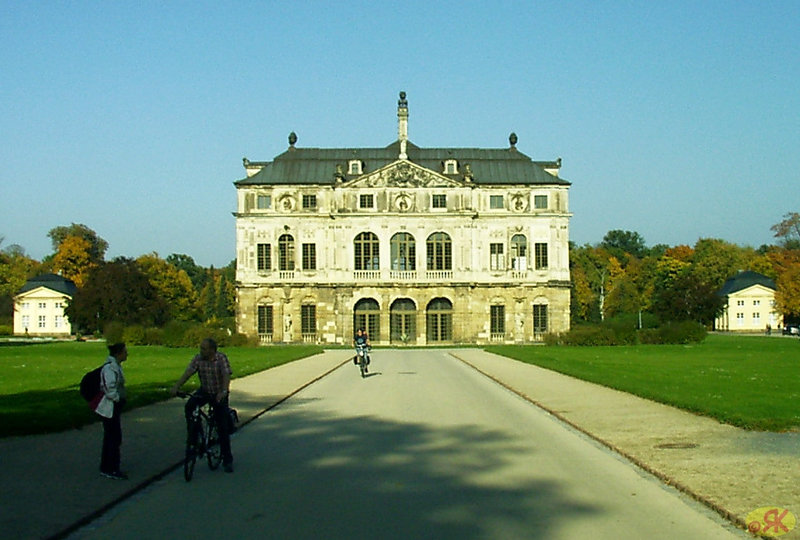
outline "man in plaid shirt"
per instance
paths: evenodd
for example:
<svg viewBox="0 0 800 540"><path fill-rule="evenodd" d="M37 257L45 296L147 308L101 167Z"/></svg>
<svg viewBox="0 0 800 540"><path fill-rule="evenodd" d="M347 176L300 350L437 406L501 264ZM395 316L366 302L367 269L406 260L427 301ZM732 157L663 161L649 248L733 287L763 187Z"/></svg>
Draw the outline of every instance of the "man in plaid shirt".
<svg viewBox="0 0 800 540"><path fill-rule="evenodd" d="M229 425L230 421L228 405L231 370L228 358L225 354L217 351L217 344L212 338L205 338L200 345L200 353L191 360L185 371L173 387L171 393L176 395L181 386L195 373L197 373L202 387L188 399L185 409L187 425L191 426L190 419L195 409L207 403L211 403L219 432L220 446L225 472L233 472Z"/></svg>

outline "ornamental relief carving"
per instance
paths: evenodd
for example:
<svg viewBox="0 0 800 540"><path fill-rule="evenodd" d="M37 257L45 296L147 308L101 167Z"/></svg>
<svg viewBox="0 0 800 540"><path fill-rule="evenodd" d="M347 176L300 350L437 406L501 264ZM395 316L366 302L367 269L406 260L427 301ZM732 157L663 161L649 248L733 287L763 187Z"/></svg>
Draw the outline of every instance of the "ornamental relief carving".
<svg viewBox="0 0 800 540"><path fill-rule="evenodd" d="M279 198L278 205L281 211L286 212L290 212L294 210L295 206L295 200L293 196L288 194L285 194Z"/></svg>
<svg viewBox="0 0 800 540"><path fill-rule="evenodd" d="M519 212L523 212L527 210L528 204L528 198L525 194L521 193L515 193L511 195L511 207L512 211Z"/></svg>
<svg viewBox="0 0 800 540"><path fill-rule="evenodd" d="M414 210L414 199L409 193L402 192L396 196L394 200L394 207L397 211L402 212L408 212Z"/></svg>
<svg viewBox="0 0 800 540"><path fill-rule="evenodd" d="M363 182L370 187L406 187L410 188L421 187L437 187L455 185L451 180L442 177L426 169L403 162L384 170L373 174L363 179Z"/></svg>

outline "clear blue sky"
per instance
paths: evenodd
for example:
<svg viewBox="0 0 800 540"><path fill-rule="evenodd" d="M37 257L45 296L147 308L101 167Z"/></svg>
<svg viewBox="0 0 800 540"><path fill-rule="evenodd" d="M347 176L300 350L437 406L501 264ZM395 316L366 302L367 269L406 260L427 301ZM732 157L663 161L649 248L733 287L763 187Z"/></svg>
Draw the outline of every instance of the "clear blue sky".
<svg viewBox="0 0 800 540"><path fill-rule="evenodd" d="M561 176L571 182L571 239L578 244L598 243L609 229L636 230L648 244L692 245L700 238L717 238L754 247L775 241L769 229L787 212L800 210L800 1L549 2L33 2L0 0L0 235L38 259L52 252L47 232L56 226L83 222L110 243L107 256L186 253L202 265L224 266L235 257L235 181L245 176L241 159L269 160L286 149L289 132L298 133L298 147L383 147L396 139L396 103L399 90L408 92L410 140L422 147L506 147L512 130L519 135L518 149L537 160L563 159Z"/></svg>

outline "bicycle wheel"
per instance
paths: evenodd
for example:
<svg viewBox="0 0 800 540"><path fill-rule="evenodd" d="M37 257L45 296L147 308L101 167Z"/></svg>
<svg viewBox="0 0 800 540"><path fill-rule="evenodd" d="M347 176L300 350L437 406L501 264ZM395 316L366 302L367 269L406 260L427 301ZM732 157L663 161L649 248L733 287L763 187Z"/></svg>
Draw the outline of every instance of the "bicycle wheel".
<svg viewBox="0 0 800 540"><path fill-rule="evenodd" d="M219 443L219 437L217 425L215 421L211 421L209 424L209 429L207 443L206 453L208 465L211 470L214 470L218 468L222 460L221 449Z"/></svg>
<svg viewBox="0 0 800 540"><path fill-rule="evenodd" d="M196 461L198 456L201 452L199 441L202 429L199 425L195 425L192 433L186 446L186 453L184 461L184 475L186 482L191 481L193 474Z"/></svg>
<svg viewBox="0 0 800 540"><path fill-rule="evenodd" d="M367 366L366 359L364 356L359 363L361 373L361 377L365 379L367 371Z"/></svg>

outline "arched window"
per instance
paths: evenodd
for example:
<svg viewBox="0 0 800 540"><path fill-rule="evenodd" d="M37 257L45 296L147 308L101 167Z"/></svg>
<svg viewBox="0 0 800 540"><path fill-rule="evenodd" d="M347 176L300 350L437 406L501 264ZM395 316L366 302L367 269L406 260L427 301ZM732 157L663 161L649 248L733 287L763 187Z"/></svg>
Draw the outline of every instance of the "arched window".
<svg viewBox="0 0 800 540"><path fill-rule="evenodd" d="M278 242L279 271L292 271L295 269L294 254L294 240L292 236L288 234L284 234L279 237Z"/></svg>
<svg viewBox="0 0 800 540"><path fill-rule="evenodd" d="M527 271L527 240L525 236L521 234L517 234L511 237L511 253L512 269L519 271Z"/></svg>
<svg viewBox="0 0 800 540"><path fill-rule="evenodd" d="M390 310L391 328L390 341L393 343L416 343L416 304L410 299L402 298L394 301L391 306Z"/></svg>
<svg viewBox="0 0 800 540"><path fill-rule="evenodd" d="M354 270L379 270L379 242L377 236L370 232L364 232L356 236L354 243L355 253Z"/></svg>
<svg viewBox="0 0 800 540"><path fill-rule="evenodd" d="M452 244L449 235L443 232L437 232L430 235L427 240L427 270L452 270Z"/></svg>
<svg viewBox="0 0 800 540"><path fill-rule="evenodd" d="M398 271L412 271L416 269L416 250L414 237L408 233L397 233L392 237L390 242L391 260L391 269Z"/></svg>
<svg viewBox="0 0 800 540"><path fill-rule="evenodd" d="M371 298L366 298L358 301L354 308L354 331L359 328L365 329L370 338L371 342L379 339L379 334L380 308L378 302Z"/></svg>
<svg viewBox="0 0 800 540"><path fill-rule="evenodd" d="M452 341L453 307L451 302L445 298L437 298L432 300L427 307L427 338L429 343L434 342Z"/></svg>

